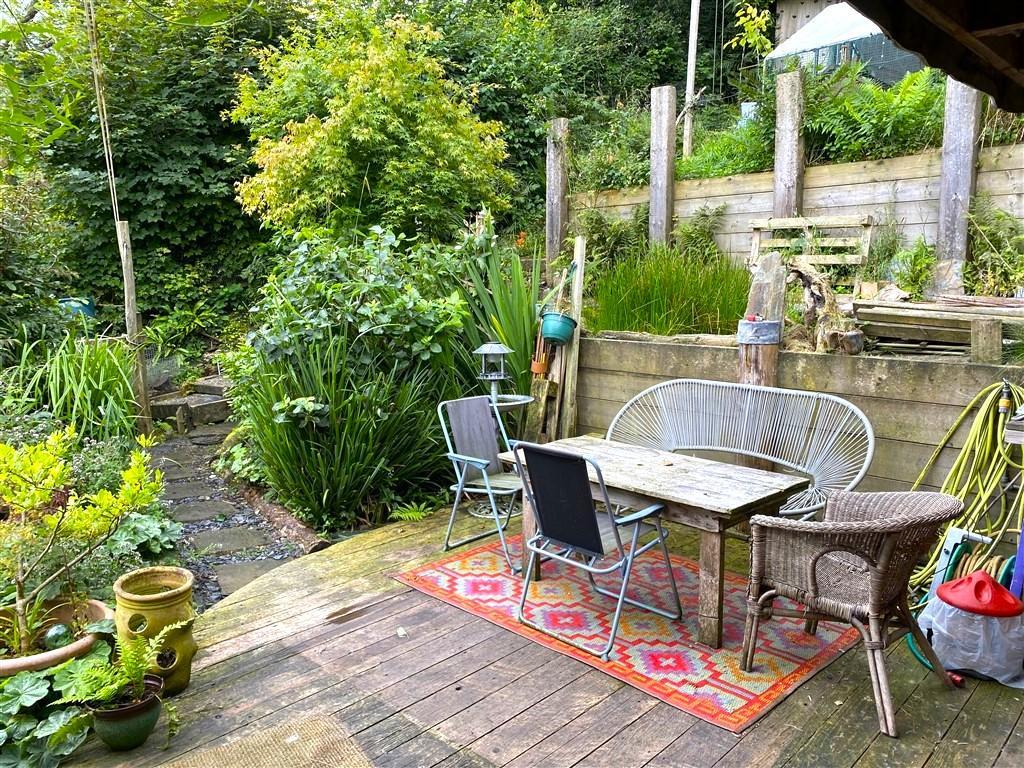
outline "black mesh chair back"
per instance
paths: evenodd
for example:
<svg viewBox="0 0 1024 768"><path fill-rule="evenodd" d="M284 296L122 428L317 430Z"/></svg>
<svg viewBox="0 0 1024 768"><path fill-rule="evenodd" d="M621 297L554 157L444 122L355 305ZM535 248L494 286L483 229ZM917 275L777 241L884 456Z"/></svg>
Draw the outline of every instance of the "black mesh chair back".
<svg viewBox="0 0 1024 768"><path fill-rule="evenodd" d="M605 555L605 551L596 515L586 461L579 456L530 444L522 444L517 448L525 459L527 479L525 487L531 498L539 530L543 536L556 542L593 555Z"/></svg>
<svg viewBox="0 0 1024 768"><path fill-rule="evenodd" d="M444 406L451 431L452 446L455 453L487 460L489 463L487 468L488 472L496 473L501 471L498 458L499 446L493 406L487 395L448 401ZM481 476L480 470L472 466L466 466L466 480L473 479Z"/></svg>

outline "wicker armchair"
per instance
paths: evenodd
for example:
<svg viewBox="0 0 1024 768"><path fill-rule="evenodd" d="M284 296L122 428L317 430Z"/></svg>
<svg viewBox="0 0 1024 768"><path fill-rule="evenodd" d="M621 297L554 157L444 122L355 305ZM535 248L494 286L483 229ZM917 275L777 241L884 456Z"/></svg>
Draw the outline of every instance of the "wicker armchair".
<svg viewBox="0 0 1024 768"><path fill-rule="evenodd" d="M863 493L839 492L829 497L823 522L794 520L757 515L750 519L751 574L748 595L748 611L741 666L746 672L752 669L759 621L773 614L805 618L807 631L814 633L818 619L837 619L854 625L863 637L881 732L894 738L897 734L883 651L889 643L910 631L931 663L935 673L947 686L952 683L913 617L906 600L911 569L935 541L943 524L959 516L964 505L953 497L938 493L910 492ZM800 610L772 608L774 597L788 597L804 607Z"/></svg>

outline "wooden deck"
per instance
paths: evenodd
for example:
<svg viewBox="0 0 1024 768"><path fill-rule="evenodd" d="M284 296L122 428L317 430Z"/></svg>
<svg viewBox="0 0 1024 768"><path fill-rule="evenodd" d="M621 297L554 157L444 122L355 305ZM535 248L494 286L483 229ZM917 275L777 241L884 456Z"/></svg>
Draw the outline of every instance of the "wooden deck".
<svg viewBox="0 0 1024 768"><path fill-rule="evenodd" d="M445 521L440 513L421 523L386 526L287 564L247 585L201 617L195 630L200 647L190 688L175 699L182 718L182 729L165 750L162 728L139 750L118 756L89 743L70 765L143 767L174 764L178 759L213 768L273 766L340 766L340 761L287 758L293 739L282 738L274 762L225 760L223 747L262 735L292 720L317 717L349 735L372 765L418 768L432 766L576 766L897 766L1024 766L1024 692L969 679L964 689L948 693L898 644L890 654L890 674L901 739L879 736L865 659L859 647L847 652L742 735L735 735L662 703L587 666L403 586L387 574L438 556ZM745 569L745 544L730 540L727 564L733 571ZM673 550L693 557L697 537L675 530Z"/></svg>

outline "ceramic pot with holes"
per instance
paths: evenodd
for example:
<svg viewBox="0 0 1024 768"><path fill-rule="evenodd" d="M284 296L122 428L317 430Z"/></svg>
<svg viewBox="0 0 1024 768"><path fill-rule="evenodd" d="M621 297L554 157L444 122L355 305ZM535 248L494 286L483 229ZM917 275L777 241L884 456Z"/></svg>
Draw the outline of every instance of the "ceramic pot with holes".
<svg viewBox="0 0 1024 768"><path fill-rule="evenodd" d="M170 696L185 689L190 682L191 664L198 647L192 636L192 624L195 614L192 604L193 574L186 569L166 566L155 566L140 569L121 576L113 585L116 600L115 621L119 636L128 639L140 636L152 638L169 625L186 622L184 626L169 633L165 645L158 656L157 667L151 671L164 679L164 692Z"/></svg>

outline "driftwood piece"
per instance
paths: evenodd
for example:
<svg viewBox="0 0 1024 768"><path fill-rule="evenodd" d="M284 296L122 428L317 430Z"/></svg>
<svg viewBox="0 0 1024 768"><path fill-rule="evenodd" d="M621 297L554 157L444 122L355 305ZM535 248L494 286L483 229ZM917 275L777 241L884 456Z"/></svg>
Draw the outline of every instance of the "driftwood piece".
<svg viewBox="0 0 1024 768"><path fill-rule="evenodd" d="M814 329L814 349L818 352L830 352L839 350L849 354L856 354L863 349L863 336L854 326L854 322L840 311L828 277L805 262L796 261L790 266L791 274L803 285L804 299L804 323L810 329Z"/></svg>

